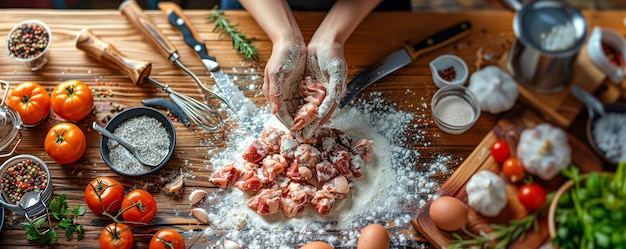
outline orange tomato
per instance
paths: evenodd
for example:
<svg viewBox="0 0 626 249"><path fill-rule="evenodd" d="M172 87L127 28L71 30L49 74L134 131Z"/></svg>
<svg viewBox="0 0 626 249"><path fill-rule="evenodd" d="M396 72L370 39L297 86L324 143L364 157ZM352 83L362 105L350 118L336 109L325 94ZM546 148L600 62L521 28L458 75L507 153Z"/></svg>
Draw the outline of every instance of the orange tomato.
<svg viewBox="0 0 626 249"><path fill-rule="evenodd" d="M51 128L45 138L44 145L45 150L49 156L53 158L57 162L63 164L67 164L75 162L80 159L86 150L86 138L82 130L77 126L71 123L59 123Z"/></svg>
<svg viewBox="0 0 626 249"><path fill-rule="evenodd" d="M80 120L87 116L92 110L94 103L93 94L92 96L91 90L88 85L78 80L68 80L57 85L51 93L51 102L52 108L57 115L64 119L71 121L75 121Z"/></svg>
<svg viewBox="0 0 626 249"><path fill-rule="evenodd" d="M150 241L149 245L149 249L184 249L185 247L184 238L176 230L172 229L162 229L157 231L154 235Z"/></svg>
<svg viewBox="0 0 626 249"><path fill-rule="evenodd" d="M505 175L509 178L511 182L516 183L520 181L525 177L526 173L525 169L523 165L519 159L515 158L507 158L502 165L502 170Z"/></svg>
<svg viewBox="0 0 626 249"><path fill-rule="evenodd" d="M120 208L124 197L124 186L115 179L105 176L99 176L90 182L85 189L84 193L84 197L88 207L96 214L102 214L104 210L109 214L116 215Z"/></svg>
<svg viewBox="0 0 626 249"><path fill-rule="evenodd" d="M17 85L11 92L7 100L7 105L17 111L21 118L23 123L28 126L35 125L41 122L49 115L51 104L50 98L47 91L40 85L34 82L25 82Z"/></svg>
<svg viewBox="0 0 626 249"><path fill-rule="evenodd" d="M130 227L124 224L120 223L111 223L103 229L99 238L100 246L101 249L132 249L134 242L134 235Z"/></svg>
<svg viewBox="0 0 626 249"><path fill-rule="evenodd" d="M155 216L157 211L156 202L153 196L148 192L144 190L140 189L135 189L128 193L124 198L121 209L123 210L122 216L126 222L130 222L134 225L145 225L149 223Z"/></svg>

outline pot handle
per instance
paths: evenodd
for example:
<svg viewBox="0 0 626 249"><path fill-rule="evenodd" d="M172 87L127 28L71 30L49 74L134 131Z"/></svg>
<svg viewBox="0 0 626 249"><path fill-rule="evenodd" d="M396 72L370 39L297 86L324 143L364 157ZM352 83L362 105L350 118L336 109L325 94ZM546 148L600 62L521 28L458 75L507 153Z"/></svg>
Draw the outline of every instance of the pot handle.
<svg viewBox="0 0 626 249"><path fill-rule="evenodd" d="M523 5L522 0L500 0L501 3L506 7L516 12L520 11L522 9Z"/></svg>

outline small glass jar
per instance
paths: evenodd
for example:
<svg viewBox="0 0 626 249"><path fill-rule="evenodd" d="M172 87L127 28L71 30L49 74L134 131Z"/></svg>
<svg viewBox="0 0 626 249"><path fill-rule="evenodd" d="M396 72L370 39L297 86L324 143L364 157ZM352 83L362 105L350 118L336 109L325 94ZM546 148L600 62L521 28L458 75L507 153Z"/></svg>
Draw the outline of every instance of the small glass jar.
<svg viewBox="0 0 626 249"><path fill-rule="evenodd" d="M36 71L45 65L48 61L46 54L51 44L52 33L49 27L41 21L37 20L25 20L14 26L8 34L5 43L5 50L8 56L17 61L21 62L32 71ZM27 37L23 38L25 34Z"/></svg>
<svg viewBox="0 0 626 249"><path fill-rule="evenodd" d="M473 93L463 86L446 86L439 89L433 96L431 102L431 107L432 115L437 126L443 131L450 134L460 134L466 131L474 125L480 116L481 111L479 103Z"/></svg>
<svg viewBox="0 0 626 249"><path fill-rule="evenodd" d="M4 181L5 177L10 177L7 172L12 166L26 161L30 161L37 164L41 170L33 173L37 174L40 172L45 172L46 183L44 189L35 190L31 190L21 193L24 194L31 191L39 191L39 196L40 200L36 202L29 201L23 207L10 200L9 193L4 189L0 189L2 192L0 195L0 202L5 208L14 212L19 215L33 217L42 214L46 212L46 208L52 199L53 189L50 172L46 163L41 159L32 155L23 154L12 157L4 162L0 167L0 181ZM5 188L5 183L0 182L0 188Z"/></svg>

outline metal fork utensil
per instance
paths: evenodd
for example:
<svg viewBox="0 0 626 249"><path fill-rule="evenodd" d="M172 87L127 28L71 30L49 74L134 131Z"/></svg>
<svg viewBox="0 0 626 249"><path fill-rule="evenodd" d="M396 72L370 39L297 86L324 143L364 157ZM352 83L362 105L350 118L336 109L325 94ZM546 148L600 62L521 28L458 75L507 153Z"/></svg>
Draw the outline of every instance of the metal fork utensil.
<svg viewBox="0 0 626 249"><path fill-rule="evenodd" d="M153 65L149 62L131 59L127 57L110 44L101 40L88 29L85 28L77 34L76 43L76 47L84 51L89 55L94 57L100 61L108 62L107 65L112 65L119 69L131 79L133 83L139 86L147 82L157 86L168 93L169 97L180 107L191 120L203 129L212 132L222 129L224 122L219 113L212 108L197 100L186 95L177 92L171 89L168 85L160 83L149 76Z"/></svg>

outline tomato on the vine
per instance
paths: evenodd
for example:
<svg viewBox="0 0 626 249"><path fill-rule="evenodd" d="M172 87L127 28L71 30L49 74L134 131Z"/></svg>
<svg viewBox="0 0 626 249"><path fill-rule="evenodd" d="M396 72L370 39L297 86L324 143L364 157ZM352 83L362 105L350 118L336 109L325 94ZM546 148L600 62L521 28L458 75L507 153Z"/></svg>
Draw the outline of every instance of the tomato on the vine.
<svg viewBox="0 0 626 249"><path fill-rule="evenodd" d="M132 249L134 242L134 235L130 227L124 224L120 223L112 223L105 227L101 232L99 240L101 249Z"/></svg>
<svg viewBox="0 0 626 249"><path fill-rule="evenodd" d="M48 132L45 138L44 145L45 150L49 156L53 158L57 162L63 164L67 164L75 162L81 158L86 150L86 138L82 130L74 124L65 122L63 123L59 123L53 126Z"/></svg>
<svg viewBox="0 0 626 249"><path fill-rule="evenodd" d="M156 202L153 196L148 192L144 190L140 189L135 189L128 193L124 198L122 205L122 216L125 221L132 222L131 224L135 225L144 225L149 223L155 216L157 211Z"/></svg>
<svg viewBox="0 0 626 249"><path fill-rule="evenodd" d="M162 229L156 232L150 241L149 245L149 249L184 249L185 247L184 239L175 229L169 229L165 228L167 229Z"/></svg>
<svg viewBox="0 0 626 249"><path fill-rule="evenodd" d="M510 157L510 150L508 144L503 140L497 140L491 147L491 153L495 160L499 163L503 163L506 159Z"/></svg>
<svg viewBox="0 0 626 249"><path fill-rule="evenodd" d="M504 174L508 177L511 182L515 183L519 182L525 177L526 173L524 166L518 158L512 158L514 157L506 159L502 165L502 170Z"/></svg>
<svg viewBox="0 0 626 249"><path fill-rule="evenodd" d="M88 85L78 80L68 80L57 85L51 93L51 102L52 108L57 115L64 119L71 121L77 121L82 119L88 115L92 110L94 102L93 96Z"/></svg>
<svg viewBox="0 0 626 249"><path fill-rule="evenodd" d="M51 104L50 98L47 91L40 85L34 82L25 82L17 85L11 92L7 100L7 105L14 109L18 113L21 118L23 123L28 126L37 124L44 120L49 115Z"/></svg>
<svg viewBox="0 0 626 249"><path fill-rule="evenodd" d="M538 209L544 205L546 201L546 192L543 187L536 183L529 183L521 186L518 191L518 197L522 205L529 211L533 211Z"/></svg>
<svg viewBox="0 0 626 249"><path fill-rule="evenodd" d="M124 189L123 185L114 179L104 176L99 176L90 182L85 189L84 194L84 198L88 207L95 213L100 215L105 211L110 214L115 215L119 210L122 204L124 197Z"/></svg>

